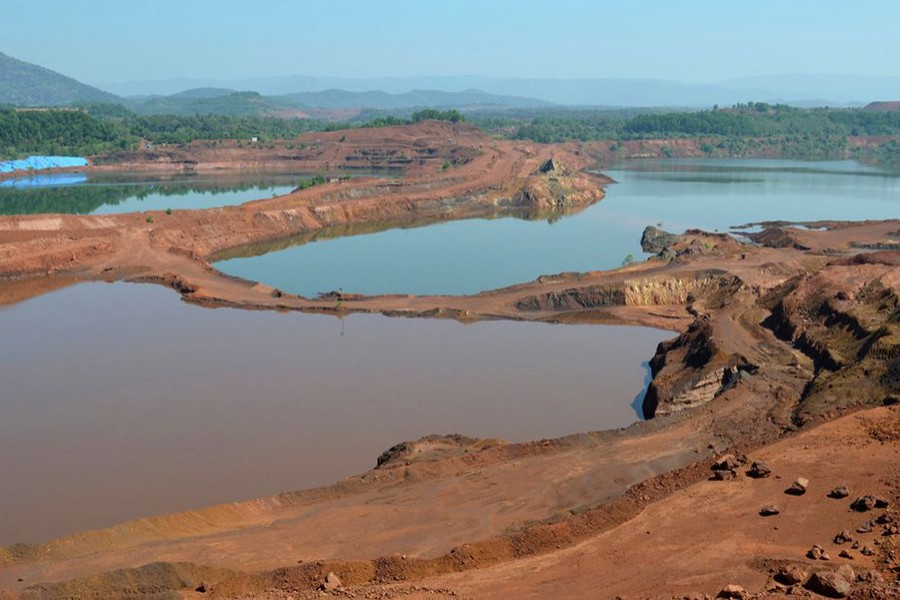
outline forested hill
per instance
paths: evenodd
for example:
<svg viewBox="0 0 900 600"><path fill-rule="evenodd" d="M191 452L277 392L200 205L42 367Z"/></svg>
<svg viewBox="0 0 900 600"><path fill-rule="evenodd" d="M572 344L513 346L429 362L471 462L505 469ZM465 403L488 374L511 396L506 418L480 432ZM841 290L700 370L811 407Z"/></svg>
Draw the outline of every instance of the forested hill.
<svg viewBox="0 0 900 600"><path fill-rule="evenodd" d="M18 60L0 52L0 104L23 106L63 106L75 103L104 102L121 102L118 97L48 69Z"/></svg>

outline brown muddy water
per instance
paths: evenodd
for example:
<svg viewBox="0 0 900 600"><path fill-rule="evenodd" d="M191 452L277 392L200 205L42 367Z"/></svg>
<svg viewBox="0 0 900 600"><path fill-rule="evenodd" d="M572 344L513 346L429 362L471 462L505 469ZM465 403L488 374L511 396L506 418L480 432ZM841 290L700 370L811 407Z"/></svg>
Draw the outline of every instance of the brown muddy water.
<svg viewBox="0 0 900 600"><path fill-rule="evenodd" d="M326 316L200 308L183 303L172 291L147 285L93 283L80 285L0 309L0 482L0 544L41 541L81 530L108 526L124 520L327 484L373 467L378 454L395 443L433 433L454 433L519 441L626 426L639 418L632 406L647 385L647 361L658 343L672 333L639 327L553 325L511 322L464 323L361 315L338 319Z"/></svg>

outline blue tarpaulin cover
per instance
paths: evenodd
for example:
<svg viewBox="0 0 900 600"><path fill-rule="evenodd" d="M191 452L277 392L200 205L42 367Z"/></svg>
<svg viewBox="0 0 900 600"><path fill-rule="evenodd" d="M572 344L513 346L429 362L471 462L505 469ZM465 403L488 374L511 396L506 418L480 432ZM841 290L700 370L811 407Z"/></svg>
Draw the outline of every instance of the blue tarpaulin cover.
<svg viewBox="0 0 900 600"><path fill-rule="evenodd" d="M88 166L87 159L80 157L56 156L32 156L25 159L0 162L0 173L10 173L20 171L31 171L48 169L84 167Z"/></svg>

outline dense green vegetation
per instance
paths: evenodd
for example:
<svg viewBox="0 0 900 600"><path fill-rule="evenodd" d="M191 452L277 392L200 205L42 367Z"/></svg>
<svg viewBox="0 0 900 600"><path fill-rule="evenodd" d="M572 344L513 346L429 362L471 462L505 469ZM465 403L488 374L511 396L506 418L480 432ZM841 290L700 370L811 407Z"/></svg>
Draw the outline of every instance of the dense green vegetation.
<svg viewBox="0 0 900 600"><path fill-rule="evenodd" d="M135 144L136 138L123 129L121 125L107 119L99 119L80 111L65 111L61 110L20 112L14 109L0 109L0 159L21 158L29 154L67 154L86 155L130 148Z"/></svg>
<svg viewBox="0 0 900 600"><path fill-rule="evenodd" d="M136 115L117 105L99 104L86 106L81 110L20 111L12 108L0 109L0 159L20 158L30 154L60 154L93 155L137 148L142 141L157 144L182 144L197 140L250 139L254 137L261 141L293 138L305 132L334 130L352 127L372 127L407 124L427 119L439 119L457 122L464 119L457 110L442 111L427 109L413 113L410 120L385 114L366 122L336 123L310 119L284 119L269 117L206 115L179 116L175 115Z"/></svg>
<svg viewBox="0 0 900 600"><path fill-rule="evenodd" d="M710 156L732 157L741 156L768 156L812 159L853 157L885 163L900 164L897 144L884 144L877 149L852 150L848 142L848 136L900 136L900 112L824 108L808 109L762 103L748 103L725 109L674 112L626 110L547 110L475 115L469 118L470 122L499 137L531 140L544 143L571 141L610 141L610 151L621 150L620 142L632 140L702 138L701 151ZM671 155L671 148L663 147L663 155Z"/></svg>
<svg viewBox="0 0 900 600"><path fill-rule="evenodd" d="M888 144L878 151L852 151L847 141L848 136L900 136L900 112L853 109L803 109L782 105L751 103L728 108L689 112L651 112L635 110L572 110L522 109L468 114L466 119L494 136L548 142L606 140L612 150L625 140L702 138L701 150L709 156L771 156L817 158L858 156L885 162L897 162L897 146ZM430 118L457 122L465 119L458 110L423 109L403 116L377 111L366 111L357 120L338 123L312 119L212 115L137 115L118 105L98 104L83 107L83 111L20 111L0 108L0 159L19 158L35 153L90 155L134 149L143 143L183 144L195 140L258 139L262 141L293 138L302 133L357 127L376 127L419 122Z"/></svg>
<svg viewBox="0 0 900 600"><path fill-rule="evenodd" d="M119 124L124 134L154 143L188 143L195 140L249 139L256 136L260 141L279 139L290 139L307 132L327 129L329 125L325 122L311 119L282 119L270 117L232 117L210 114L189 116L161 115L133 116L121 120Z"/></svg>
<svg viewBox="0 0 900 600"><path fill-rule="evenodd" d="M840 135L887 135L900 133L900 113L841 109L802 109L784 105L771 105L764 103L752 103L745 105L739 105L731 109L657 115L639 115L625 124L623 131L627 136L645 136L662 137L707 135L757 137L781 135L831 136Z"/></svg>
<svg viewBox="0 0 900 600"><path fill-rule="evenodd" d="M485 111L468 115L468 121L495 136L514 139L527 139L544 143L567 141L613 140L618 138L621 127L627 120L641 114L647 113L649 109L573 109L557 108L552 109Z"/></svg>
<svg viewBox="0 0 900 600"><path fill-rule="evenodd" d="M429 108L414 112L411 117L412 122L417 123L426 120L441 120L455 122L459 122L465 120L459 111L454 109L442 111L437 109Z"/></svg>
<svg viewBox="0 0 900 600"><path fill-rule="evenodd" d="M116 105L101 104L84 107L86 112L69 110L25 111L0 108L0 159L21 158L30 154L55 154L90 155L134 149L142 142L159 143L186 143L197 140L249 139L256 136L259 140L290 139L302 133L331 128L335 125L309 119L285 119L258 117L232 117L213 115L181 116L169 115L135 115Z"/></svg>
<svg viewBox="0 0 900 600"><path fill-rule="evenodd" d="M6 104L22 106L58 106L80 101L105 102L113 102L121 100L112 94L107 93L45 68L18 60L0 52L0 104Z"/></svg>
<svg viewBox="0 0 900 600"><path fill-rule="evenodd" d="M540 142L648 139L707 136L720 137L825 136L874 135L900 135L900 112L870 111L859 109L804 109L783 105L772 105L764 103L749 103L725 109L674 112L625 110L561 110L520 111L513 115L498 113L474 116L469 120L486 130L518 139L529 139Z"/></svg>

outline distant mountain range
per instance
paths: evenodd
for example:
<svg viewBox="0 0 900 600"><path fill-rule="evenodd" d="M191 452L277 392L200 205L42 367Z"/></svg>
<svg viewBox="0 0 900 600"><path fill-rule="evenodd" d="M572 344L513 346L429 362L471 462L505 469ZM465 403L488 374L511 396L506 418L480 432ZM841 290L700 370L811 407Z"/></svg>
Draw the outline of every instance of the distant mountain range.
<svg viewBox="0 0 900 600"><path fill-rule="evenodd" d="M283 111L310 108L338 109L361 108L396 110L424 107L445 108L460 108L476 106L523 107L549 106L550 102L507 95L496 95L474 89L457 91L427 90L408 90L398 94L372 90L354 91L330 89L264 95L254 92L239 92L238 89L253 89L246 86L200 86L179 89L174 93L166 95L149 94L126 98L95 88L45 68L22 61L0 53L0 104L19 106L62 106L97 102L120 104L136 112L146 114L186 114L209 113L236 115L276 114Z"/></svg>
<svg viewBox="0 0 900 600"><path fill-rule="evenodd" d="M0 53L0 104L8 104L20 106L52 106L65 105L77 102L119 102L119 98L112 94L90 86L45 68L22 61Z"/></svg>
<svg viewBox="0 0 900 600"><path fill-rule="evenodd" d="M740 78L710 83L689 84L675 81L651 79L539 79L469 76L443 76L359 79L301 76L268 77L236 81L222 81L205 79L181 79L107 84L105 87L123 95L171 94L192 88L214 87L234 89L251 89L265 95L276 96L338 89L349 92L366 92L377 90L391 94L404 94L417 89L457 92L475 89L496 95L529 98L560 105L617 107L652 106L709 107L717 104L725 106L750 101L782 102L800 106L861 106L876 100L892 100L900 97L900 77L882 77L796 74L773 76Z"/></svg>
<svg viewBox="0 0 900 600"><path fill-rule="evenodd" d="M458 92L448 92L432 90L414 90L400 94L390 94L380 91L351 92L337 89L272 96L263 96L255 92L245 92L219 87L192 88L168 96L142 96L126 98L120 101L133 111L143 114L201 114L210 113L231 115L280 114L294 114L305 109L352 109L409 110L424 107L469 109L482 107L532 108L551 106L548 102L526 98L494 95L478 90L466 90Z"/></svg>
<svg viewBox="0 0 900 600"><path fill-rule="evenodd" d="M271 77L236 81L181 79L106 84L102 86L118 95L92 87L50 70L0 54L0 103L21 106L52 106L98 102L121 104L136 112L184 114L211 113L236 115L293 114L302 109L357 109L406 110L424 107L447 108L478 108L483 107L538 108L556 105L591 107L681 107L708 108L716 104L724 106L751 101L780 102L801 106L863 106L873 101L889 101L900 98L900 77L813 75L805 74L740 78L714 83L694 84L652 79L538 79L468 76L445 76L357 79L298 76Z"/></svg>
<svg viewBox="0 0 900 600"><path fill-rule="evenodd" d="M781 98L797 101L818 101L824 99L831 103L864 104L879 100L894 100L900 98L900 77L882 77L851 75L790 74L790 75L747 77L728 80L716 84L745 93L755 93L761 90L770 90L778 93ZM744 102L754 97L745 97Z"/></svg>
<svg viewBox="0 0 900 600"><path fill-rule="evenodd" d="M415 89L402 93L393 94L382 91L362 91L356 92L339 89L329 89L320 91L299 92L277 97L304 106L330 108L354 108L361 107L387 109L403 109L427 106L441 108L481 106L530 107L552 106L550 102L537 99L510 95L500 95L488 93L477 89L466 89L459 91L446 91L431 89Z"/></svg>

